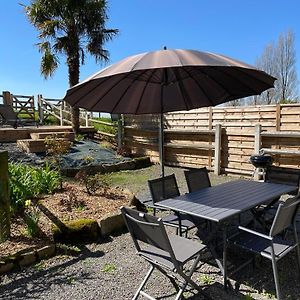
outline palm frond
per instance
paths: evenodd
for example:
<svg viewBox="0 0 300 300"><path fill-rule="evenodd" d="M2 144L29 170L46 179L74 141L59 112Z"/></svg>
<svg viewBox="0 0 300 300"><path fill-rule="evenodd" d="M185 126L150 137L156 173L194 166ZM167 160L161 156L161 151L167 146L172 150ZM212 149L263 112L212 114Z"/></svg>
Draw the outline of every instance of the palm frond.
<svg viewBox="0 0 300 300"><path fill-rule="evenodd" d="M52 76L57 68L58 66L58 59L56 55L52 53L49 49L46 49L43 54L43 55L41 59L41 73L45 78L46 79Z"/></svg>

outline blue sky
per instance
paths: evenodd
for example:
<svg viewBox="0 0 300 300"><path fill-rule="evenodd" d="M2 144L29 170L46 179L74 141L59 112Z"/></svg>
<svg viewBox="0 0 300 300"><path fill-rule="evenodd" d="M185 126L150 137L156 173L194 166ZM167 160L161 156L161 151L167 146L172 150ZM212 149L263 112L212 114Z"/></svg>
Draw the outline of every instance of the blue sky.
<svg viewBox="0 0 300 300"><path fill-rule="evenodd" d="M300 80L300 0L190 0L108 0L109 8L108 14L110 18L107 28L118 28L121 34L105 46L110 52L110 64L116 62L124 57L138 53L161 49L166 45L170 49L174 48L191 49L220 53L253 64L268 43L277 40L279 34L290 29L294 31L296 39L295 45L297 54L297 71ZM40 74L40 53L35 45L38 41L37 32L27 20L19 3L30 4L28 0L2 0L1 5L0 17L1 21L0 30L1 37L0 56L0 91L8 90L15 94L31 95L42 94L47 98L60 98L64 96L68 86L68 76L64 56L60 60L60 67L51 79L45 80ZM106 65L96 64L93 59L89 58L85 65L81 67L81 81Z"/></svg>

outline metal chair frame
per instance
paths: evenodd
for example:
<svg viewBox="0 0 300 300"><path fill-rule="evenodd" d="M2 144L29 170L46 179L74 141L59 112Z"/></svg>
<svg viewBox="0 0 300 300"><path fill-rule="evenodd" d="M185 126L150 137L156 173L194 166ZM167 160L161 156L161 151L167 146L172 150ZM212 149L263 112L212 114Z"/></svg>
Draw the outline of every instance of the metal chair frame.
<svg viewBox="0 0 300 300"><path fill-rule="evenodd" d="M177 292L175 300L181 299L183 293L188 284L203 294L203 290L191 278L201 258L201 253L207 248L199 242L194 241L175 235L167 234L161 218L140 212L133 209L122 207L121 211L128 229L130 233L137 251L137 254L149 262L151 266L132 299L135 300L141 295L151 300L156 300L152 296L148 294L143 290L151 275L156 268L159 271L171 281ZM188 271L185 268L187 262L195 259L191 267ZM179 281L178 275L182 282Z"/></svg>
<svg viewBox="0 0 300 300"><path fill-rule="evenodd" d="M277 299L282 299L279 283L277 264L278 261L292 250L296 249L299 275L300 277L300 252L299 243L296 226L296 216L300 202L300 195L288 199L283 203L279 204L276 214L269 232L269 234L264 234L245 227L239 226L240 232L229 240L230 242L239 247L260 255L272 261L272 265L275 284L276 289ZM293 241L288 240L279 235L285 232L292 224L293 230Z"/></svg>
<svg viewBox="0 0 300 300"><path fill-rule="evenodd" d="M267 182L283 184L295 186L298 188L298 192L293 193L293 196L294 195L298 194L300 185L300 171L299 169L295 169L282 167L272 166L268 166L266 169L265 182Z"/></svg>
<svg viewBox="0 0 300 300"><path fill-rule="evenodd" d="M162 200L175 197L180 195L180 193L176 179L175 174L170 175L150 180L148 180L148 183L152 199L153 214L156 215L156 210L166 210L158 207L160 206L156 205ZM175 213L171 213L166 216L162 217L164 225L174 227L177 229L177 234L182 235L183 232L187 236L188 231L196 226L190 217L184 214ZM159 192L156 191L156 188L158 188Z"/></svg>
<svg viewBox="0 0 300 300"><path fill-rule="evenodd" d="M203 168L188 170L184 171L184 173L189 192L193 192L202 189L202 188L211 187L211 183L209 178L208 171L206 167L203 167Z"/></svg>

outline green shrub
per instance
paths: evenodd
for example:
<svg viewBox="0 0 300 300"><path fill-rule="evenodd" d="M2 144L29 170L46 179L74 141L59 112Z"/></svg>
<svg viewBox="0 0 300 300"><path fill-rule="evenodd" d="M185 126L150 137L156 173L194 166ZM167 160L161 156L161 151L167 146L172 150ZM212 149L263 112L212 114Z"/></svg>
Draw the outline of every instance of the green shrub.
<svg viewBox="0 0 300 300"><path fill-rule="evenodd" d="M9 177L10 191L11 205L13 210L17 210L19 208L24 207L26 200L37 196L42 194L46 194L53 193L55 189L59 186L60 176L58 172L50 169L49 165L47 165L43 168L36 168L31 166L18 163L9 163Z"/></svg>

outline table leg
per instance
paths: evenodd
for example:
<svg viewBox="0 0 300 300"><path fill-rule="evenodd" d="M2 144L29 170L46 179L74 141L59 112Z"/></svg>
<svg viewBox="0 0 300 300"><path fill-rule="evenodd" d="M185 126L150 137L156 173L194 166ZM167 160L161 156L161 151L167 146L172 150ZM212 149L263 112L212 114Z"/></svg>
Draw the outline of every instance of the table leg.
<svg viewBox="0 0 300 300"><path fill-rule="evenodd" d="M224 285L224 289L227 290L228 284L230 287L230 283L228 282L227 273L227 225L223 223L222 236L223 249L222 250L222 258L220 258L220 255L218 255L216 247L214 246L212 236L217 234L217 231L218 225L214 231L213 231L208 235L201 235L201 231L198 227L198 235L201 240L206 244L212 256L216 262L219 269L220 269L221 273L223 276Z"/></svg>
<svg viewBox="0 0 300 300"><path fill-rule="evenodd" d="M223 231L223 270L224 288L226 291L227 287L227 225Z"/></svg>

